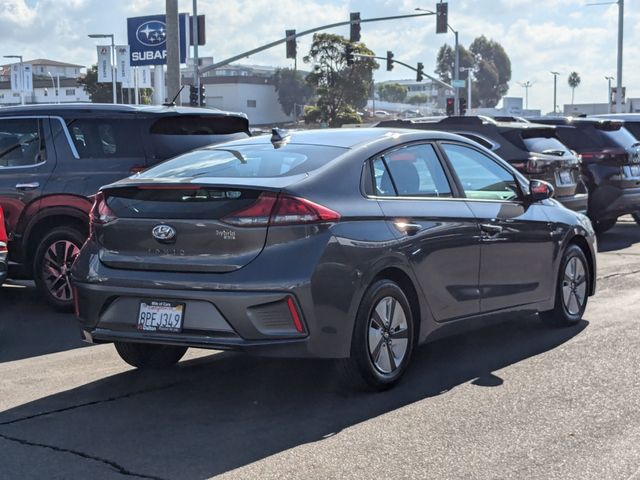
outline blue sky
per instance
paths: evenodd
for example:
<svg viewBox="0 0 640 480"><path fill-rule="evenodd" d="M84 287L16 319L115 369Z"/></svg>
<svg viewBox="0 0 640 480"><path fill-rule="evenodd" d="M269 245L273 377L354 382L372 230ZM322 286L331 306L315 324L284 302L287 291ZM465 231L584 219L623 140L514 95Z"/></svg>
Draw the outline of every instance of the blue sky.
<svg viewBox="0 0 640 480"><path fill-rule="evenodd" d="M558 104L569 103L572 95L566 80L571 71L578 71L583 81L576 91L576 102L605 102L607 91L605 76L616 74L617 6L585 6L596 0L449 0L449 23L460 32L460 42L467 45L480 34L501 42L512 60L512 75L509 96L524 96L524 89L517 83L528 80L535 82L529 93L529 107L552 110L553 78L549 71L554 70L561 72L558 82ZM48 58L82 64L95 63L95 42L87 38L88 33L115 33L117 43L126 43L126 17L159 13L164 11L165 0L0 0L0 55L21 54L26 58ZM348 19L350 11L360 11L363 18L411 13L416 6L434 10L436 0L371 0L367 1L271 0L199 0L199 11L207 16L207 46L201 49L201 54L220 60L284 36L284 30L290 28L300 30ZM383 23L362 25L362 40L379 55L391 49L397 58L412 64L422 61L427 72L433 72L437 49L445 42L453 44L453 35L436 35L434 16ZM626 0L625 10L624 81L629 97L640 97L640 29L633 28L640 22L640 0ZM284 45L247 59L246 63L282 66L293 65L284 56ZM381 70L376 73L376 80L410 78L414 75L398 66L391 72ZM309 47L310 39L299 41L299 62ZM190 11L192 0L179 0L180 11ZM348 36L348 27L332 30Z"/></svg>

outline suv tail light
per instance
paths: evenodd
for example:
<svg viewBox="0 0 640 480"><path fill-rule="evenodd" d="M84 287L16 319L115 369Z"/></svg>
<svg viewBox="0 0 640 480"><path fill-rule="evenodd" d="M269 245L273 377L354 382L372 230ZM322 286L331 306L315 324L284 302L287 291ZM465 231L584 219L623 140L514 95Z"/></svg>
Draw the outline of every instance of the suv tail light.
<svg viewBox="0 0 640 480"><path fill-rule="evenodd" d="M98 192L94 197L94 203L89 214L90 230L90 236L93 236L94 230L94 225L98 224L103 225L108 223L116 219L116 216L107 204L105 196L103 192Z"/></svg>
<svg viewBox="0 0 640 480"><path fill-rule="evenodd" d="M8 252L8 248L6 243L2 241L0 241L0 253L6 253Z"/></svg>
<svg viewBox="0 0 640 480"><path fill-rule="evenodd" d="M238 226L256 226L260 227L278 225L294 225L336 221L340 220L340 214L328 208L305 199L286 195L278 196L272 193L262 193L254 204L242 210L233 213L220 220L226 223Z"/></svg>

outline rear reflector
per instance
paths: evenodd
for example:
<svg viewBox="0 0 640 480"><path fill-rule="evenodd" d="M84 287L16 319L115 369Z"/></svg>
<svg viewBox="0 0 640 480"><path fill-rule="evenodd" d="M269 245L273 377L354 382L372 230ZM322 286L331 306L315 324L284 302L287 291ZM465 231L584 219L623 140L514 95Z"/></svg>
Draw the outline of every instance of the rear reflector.
<svg viewBox="0 0 640 480"><path fill-rule="evenodd" d="M284 195L277 196L272 193L262 193L254 204L244 209L226 216L220 221L237 226L258 226L262 227L272 225L293 225L337 221L341 218L338 213L328 208L305 199Z"/></svg>
<svg viewBox="0 0 640 480"><path fill-rule="evenodd" d="M287 298L287 303L292 320L296 329L300 333L304 333L304 329L298 313L293 300L291 296Z"/></svg>

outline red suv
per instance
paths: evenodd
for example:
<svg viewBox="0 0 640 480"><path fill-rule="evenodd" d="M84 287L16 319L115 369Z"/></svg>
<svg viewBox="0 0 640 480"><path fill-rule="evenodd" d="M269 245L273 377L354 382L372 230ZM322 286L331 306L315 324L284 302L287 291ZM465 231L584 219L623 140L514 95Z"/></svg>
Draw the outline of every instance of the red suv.
<svg viewBox="0 0 640 480"><path fill-rule="evenodd" d="M4 211L9 241L9 277L32 278L48 302L55 307L65 309L72 307L73 294L68 277L69 270L88 234L88 216L92 203L91 196L102 186L136 173L171 157L207 145L250 136L246 115L213 110L181 107L96 104L71 104L67 105L41 105L0 109L0 206Z"/></svg>

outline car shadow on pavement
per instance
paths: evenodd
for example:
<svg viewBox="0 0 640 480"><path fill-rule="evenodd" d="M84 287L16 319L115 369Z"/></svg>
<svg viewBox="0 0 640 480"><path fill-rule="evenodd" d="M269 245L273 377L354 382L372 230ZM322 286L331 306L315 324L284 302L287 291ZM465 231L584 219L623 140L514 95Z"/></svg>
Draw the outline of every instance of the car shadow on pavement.
<svg viewBox="0 0 640 480"><path fill-rule="evenodd" d="M17 282L7 281L5 285L0 288L0 363L69 350L86 346L81 340L79 326L73 314L57 312L46 304L39 295L32 282Z"/></svg>
<svg viewBox="0 0 640 480"><path fill-rule="evenodd" d="M598 236L598 253L604 253L624 249L640 242L640 226L634 222L621 222L620 220L614 228Z"/></svg>
<svg viewBox="0 0 640 480"><path fill-rule="evenodd" d="M583 331L588 325L587 320L566 330L544 327L537 317L528 317L440 340L419 348L402 382L394 389L381 393L343 393L335 381L330 363L325 361L260 359L233 353L221 353L184 362L173 370L162 372L144 372L132 370L22 405L0 413L0 434L69 450L117 464L133 474L164 478L201 479L227 472L301 445L322 441L349 427L418 401L444 393L469 382L481 388L497 388L510 381L494 373L505 367L558 347Z"/></svg>

